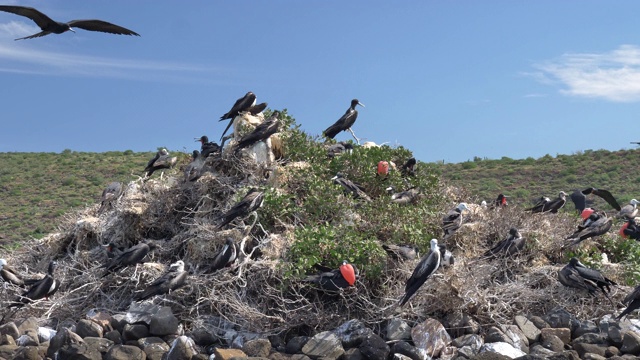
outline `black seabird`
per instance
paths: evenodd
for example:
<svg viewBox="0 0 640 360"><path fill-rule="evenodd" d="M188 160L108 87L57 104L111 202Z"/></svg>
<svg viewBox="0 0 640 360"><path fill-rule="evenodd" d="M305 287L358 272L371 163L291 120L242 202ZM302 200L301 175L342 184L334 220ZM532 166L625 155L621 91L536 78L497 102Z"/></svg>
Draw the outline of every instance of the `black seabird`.
<svg viewBox="0 0 640 360"><path fill-rule="evenodd" d="M252 115L255 116L260 113L264 111L267 107L268 104L266 102L262 102L264 103L257 104L249 107L246 111Z"/></svg>
<svg viewBox="0 0 640 360"><path fill-rule="evenodd" d="M524 210L526 211L530 211L533 213L541 213L545 212L556 213L564 206L566 202L566 198L567 194L561 190L557 198L552 200L546 197L542 197L534 206Z"/></svg>
<svg viewBox="0 0 640 360"><path fill-rule="evenodd" d="M391 195L391 201L400 204L404 204L415 203L418 199L420 195L420 190L416 187L412 187L404 191L400 192L395 192L395 187L391 186L386 189Z"/></svg>
<svg viewBox="0 0 640 360"><path fill-rule="evenodd" d="M27 17L34 21L40 27L42 31L36 34L21 38L15 39L16 40L28 39L40 37L53 33L57 34L61 34L67 31L75 32L72 27L80 28L85 30L102 32L121 35L127 35L140 36L139 34L123 27L101 20L72 20L66 23L55 21L50 18L46 15L35 9L30 7L18 6L0 5L0 11L3 11Z"/></svg>
<svg viewBox="0 0 640 360"><path fill-rule="evenodd" d="M120 255L121 255L124 250L124 248L123 247L119 247L114 243L112 242L106 245L102 245L102 247L106 248L107 253L107 257L108 259L112 259Z"/></svg>
<svg viewBox="0 0 640 360"><path fill-rule="evenodd" d="M221 229L235 219L239 217L245 217L253 212L257 216L256 210L261 207L264 200L264 193L256 188L251 188L247 194L242 199L226 212L218 217L218 220L222 219L222 222L216 227L216 231Z"/></svg>
<svg viewBox="0 0 640 360"><path fill-rule="evenodd" d="M599 288L607 298L611 301L608 295L611 285L615 286L617 284L611 280L605 277L597 270L588 268L581 263L578 259L574 257L570 261L559 273L559 279L562 284L568 287L570 287L587 290L591 296L595 296L595 293Z"/></svg>
<svg viewBox="0 0 640 360"><path fill-rule="evenodd" d="M509 235L507 238L500 241L492 248L486 251L483 255L483 257L490 259L502 256L510 256L515 254L519 252L524 248L525 244L525 240L516 228L511 228L509 231Z"/></svg>
<svg viewBox="0 0 640 360"><path fill-rule="evenodd" d="M119 182L111 182L103 191L101 197L101 205L98 211L98 214L102 213L106 208L112 206L122 194L123 190L122 189L122 184Z"/></svg>
<svg viewBox="0 0 640 360"><path fill-rule="evenodd" d="M198 150L194 150L192 154L192 161L185 167L184 171L185 181L196 181L202 174L205 158L201 156L200 152Z"/></svg>
<svg viewBox="0 0 640 360"><path fill-rule="evenodd" d="M205 159L211 154L214 153L219 152L222 150L221 146L214 142L210 142L207 136L205 135L195 139L196 142L201 142L201 148L200 152L201 156Z"/></svg>
<svg viewBox="0 0 640 360"><path fill-rule="evenodd" d="M610 192L606 190L591 187L583 190L576 190L569 196L573 202L578 213L581 213L586 207L587 199L587 195L593 194L602 198L614 208L619 211L622 209Z"/></svg>
<svg viewBox="0 0 640 360"><path fill-rule="evenodd" d="M406 245L384 244L383 243L382 247L391 257L397 260L414 260L418 255L418 249L414 246Z"/></svg>
<svg viewBox="0 0 640 360"><path fill-rule="evenodd" d="M337 120L334 124L328 127L323 133L327 138L333 138L340 132L345 130L350 132L359 145L360 141L355 135L351 128L357 119L358 113L355 109L356 105L365 106L356 99L353 99L349 108L341 118Z"/></svg>
<svg viewBox="0 0 640 360"><path fill-rule="evenodd" d="M173 290L175 290L185 285L188 274L184 269L185 264L181 259L175 263L171 264L167 272L150 284L147 287L143 292L136 297L136 301L142 301L157 295L161 295L166 294Z"/></svg>
<svg viewBox="0 0 640 360"><path fill-rule="evenodd" d="M357 268L345 260L341 266L337 269L324 272L320 274L310 276L303 280L305 282L311 282L320 285L325 291L339 291L342 289L355 285L358 274Z"/></svg>
<svg viewBox="0 0 640 360"><path fill-rule="evenodd" d="M640 228L636 222L634 217L630 219L628 219L621 229L620 234L620 235L624 237L625 236L632 239L636 240L640 240Z"/></svg>
<svg viewBox="0 0 640 360"><path fill-rule="evenodd" d="M415 167L417 163L415 158L411 157L413 158L408 159L405 164L402 165L400 170L402 175L405 176L415 176L416 172Z"/></svg>
<svg viewBox="0 0 640 360"><path fill-rule="evenodd" d="M451 210L443 217L442 222L442 227L444 234L444 239L446 239L453 235L458 228L462 225L462 219L463 221L462 213L464 210L468 210L467 203L460 203L455 208Z"/></svg>
<svg viewBox="0 0 640 360"><path fill-rule="evenodd" d="M640 307L640 285L637 285L631 293L627 295L623 301L623 303L627 306L625 310L615 318L620 321L621 319Z"/></svg>
<svg viewBox="0 0 640 360"><path fill-rule="evenodd" d="M342 142L342 141L328 147L327 150L327 155L329 158L333 158L337 156L341 155L344 153L352 153L353 149L354 148L352 144L348 142Z"/></svg>
<svg viewBox="0 0 640 360"><path fill-rule="evenodd" d="M564 248L577 245L581 242L589 238L605 234L611 229L613 222L611 218L607 217L605 213L594 212L586 219L583 222L574 233L566 238L566 243L561 247Z"/></svg>
<svg viewBox="0 0 640 360"><path fill-rule="evenodd" d="M175 165L177 158L175 157L171 157L166 149L163 148L157 152L155 156L149 161L145 169L144 169L146 177L150 177L155 171L162 169L169 169Z"/></svg>
<svg viewBox="0 0 640 360"><path fill-rule="evenodd" d="M439 268L441 260L441 254L439 249L437 239L432 239L430 244L431 244L430 252L418 263L411 276L407 281L405 288L405 293L401 299L399 305L403 306L415 293L438 268Z"/></svg>
<svg viewBox="0 0 640 360"><path fill-rule="evenodd" d="M274 111L271 116L260 124L251 132L243 136L236 144L236 150L242 149L250 146L260 141L265 141L272 135L279 131L280 122L278 118L279 114L279 111Z"/></svg>
<svg viewBox="0 0 640 360"><path fill-rule="evenodd" d="M106 271L103 277L120 270L131 265L134 265L142 262L145 257L149 252L157 247L156 243L150 241L148 242L142 242L129 248L130 249L125 250L117 256L113 258L110 262L102 266Z"/></svg>
<svg viewBox="0 0 640 360"><path fill-rule="evenodd" d="M330 180L333 180L335 184L341 185L347 193L351 193L354 198L358 198L367 201L371 201L371 198L366 194L361 186L345 178L343 174L339 172Z"/></svg>
<svg viewBox="0 0 640 360"><path fill-rule="evenodd" d="M500 193L494 202L494 207L498 208L501 207L506 206L508 205L507 200L508 196L503 195L505 194Z"/></svg>
<svg viewBox="0 0 640 360"><path fill-rule="evenodd" d="M617 217L619 217L627 219L635 218L638 212L637 206L640 202L636 199L632 199L628 204L621 208Z"/></svg>
<svg viewBox="0 0 640 360"><path fill-rule="evenodd" d="M226 267L233 263L237 257L237 247L232 239L228 238L225 242L223 249L217 254L209 266L209 270L213 272Z"/></svg>
<svg viewBox="0 0 640 360"><path fill-rule="evenodd" d="M226 133L232 125L235 118L241 112L245 112L251 107L255 105L256 101L256 95L250 91L236 101L233 106L228 112L221 116L219 121L230 119L229 123L221 135L221 140Z"/></svg>
<svg viewBox="0 0 640 360"><path fill-rule="evenodd" d="M8 306L8 308L15 307L21 307L31 302L32 301L50 297L58 290L60 284L59 281L54 278L54 272L57 266L57 262L52 260L49 264L47 274L41 279L33 283L30 288L26 291L14 302Z"/></svg>

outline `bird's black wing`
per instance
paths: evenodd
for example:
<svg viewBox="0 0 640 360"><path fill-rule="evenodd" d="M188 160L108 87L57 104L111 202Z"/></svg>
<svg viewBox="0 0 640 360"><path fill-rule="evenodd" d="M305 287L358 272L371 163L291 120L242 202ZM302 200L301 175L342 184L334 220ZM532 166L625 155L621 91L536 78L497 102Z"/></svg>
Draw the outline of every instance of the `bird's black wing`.
<svg viewBox="0 0 640 360"><path fill-rule="evenodd" d="M247 147L256 143L260 141L265 140L278 131L280 123L277 118L271 118L263 122L256 127L252 132L247 134L240 139L236 145L237 149L241 149Z"/></svg>
<svg viewBox="0 0 640 360"><path fill-rule="evenodd" d="M133 31L128 29L105 21L94 19L88 20L72 20L67 23L70 27L74 27L79 28L90 31L95 31L108 33L121 35L125 35L140 36L139 34Z"/></svg>
<svg viewBox="0 0 640 360"><path fill-rule="evenodd" d="M355 122L358 114L356 110L349 108L342 117L324 131L325 136L330 138L334 138L339 132L346 130L352 126Z"/></svg>
<svg viewBox="0 0 640 360"><path fill-rule="evenodd" d="M574 204L577 211L582 212L586 207L586 196L584 192L579 190L575 190L570 196L571 199Z"/></svg>
<svg viewBox="0 0 640 360"><path fill-rule="evenodd" d="M0 11L3 11L19 15L24 16L32 20L43 30L52 24L58 24L46 15L42 13L34 8L30 7L18 6L0 5ZM47 34L40 33L40 37Z"/></svg>
<svg viewBox="0 0 640 360"><path fill-rule="evenodd" d="M594 189L592 193L602 198L603 199L615 209L618 211L622 209L614 197L609 191L601 189Z"/></svg>
<svg viewBox="0 0 640 360"><path fill-rule="evenodd" d="M407 281L405 288L405 293L400 302L400 306L404 305L437 269L439 266L440 260L440 256L439 252L430 251L418 264L414 270L411 276Z"/></svg>
<svg viewBox="0 0 640 360"><path fill-rule="evenodd" d="M146 166L145 171L147 171L151 170L152 167L153 169L154 164L158 159L161 155L160 156L160 152L157 152L154 157L150 160L149 161Z"/></svg>
<svg viewBox="0 0 640 360"><path fill-rule="evenodd" d="M238 115L238 113L247 109L252 106L256 99L256 95L252 93L249 93L244 96L236 101L233 106L228 112L221 116L220 121L231 118L232 119L231 123L233 122L233 118ZM226 129L223 135L223 137L225 132L226 134ZM227 129L230 127L228 125Z"/></svg>

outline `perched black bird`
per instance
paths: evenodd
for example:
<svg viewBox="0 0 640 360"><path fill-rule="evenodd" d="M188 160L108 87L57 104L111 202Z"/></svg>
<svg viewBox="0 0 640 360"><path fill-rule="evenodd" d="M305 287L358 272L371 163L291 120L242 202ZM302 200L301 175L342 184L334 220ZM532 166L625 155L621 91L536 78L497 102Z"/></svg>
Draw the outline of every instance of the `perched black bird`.
<svg viewBox="0 0 640 360"><path fill-rule="evenodd" d="M501 256L510 256L515 254L519 252L524 248L525 244L525 240L516 228L511 228L509 231L509 236L505 239L499 242L492 248L486 251L483 255L483 257L491 259Z"/></svg>
<svg viewBox="0 0 640 360"><path fill-rule="evenodd" d="M382 247L391 257L397 260L414 260L418 256L418 252L417 247L406 245L383 244Z"/></svg>
<svg viewBox="0 0 640 360"><path fill-rule="evenodd" d="M142 242L129 248L129 249L123 251L119 255L115 257L108 263L101 266L107 270L103 276L104 277L131 265L134 265L142 262L145 257L149 252L157 247L155 242L150 241L148 242Z"/></svg>
<svg viewBox="0 0 640 360"><path fill-rule="evenodd" d="M350 264L345 259L339 269L331 270L315 275L310 276L303 280L305 282L309 282L317 284L325 290L334 292L352 286L354 286L358 275L358 271L354 265Z"/></svg>
<svg viewBox="0 0 640 360"><path fill-rule="evenodd" d="M407 281L405 288L405 293L401 299L399 305L403 306L415 293L438 268L439 268L441 260L441 255L437 240L432 238L430 252L424 257L423 257L414 270L411 276Z"/></svg>
<svg viewBox="0 0 640 360"><path fill-rule="evenodd" d="M167 272L150 284L147 287L143 292L136 297L136 301L142 301L157 295L161 295L166 294L173 290L175 290L185 285L187 280L188 272L184 270L184 261L180 260L175 263L171 264Z"/></svg>
<svg viewBox="0 0 640 360"><path fill-rule="evenodd" d="M85 30L102 32L121 35L129 35L140 36L139 34L123 27L101 20L72 20L66 23L55 21L39 11L30 7L18 6L0 5L0 11L3 11L27 17L34 21L40 27L42 31L33 35L16 39L15 40L29 39L44 36L52 33L61 34L67 31L75 32L72 27L80 28Z"/></svg>
<svg viewBox="0 0 640 360"><path fill-rule="evenodd" d="M103 191L101 197L101 205L98 211L98 214L102 213L108 207L112 206L122 194L123 191L121 182L111 182Z"/></svg>
<svg viewBox="0 0 640 360"><path fill-rule="evenodd" d="M175 157L171 157L166 149L163 148L157 152L155 156L149 161L145 169L144 169L146 177L150 177L155 171L162 169L169 169L175 165L177 158Z"/></svg>
<svg viewBox="0 0 640 360"><path fill-rule="evenodd" d="M196 181L202 174L205 159L201 155L198 150L194 150L192 154L192 161L185 167L184 172L184 177L185 181Z"/></svg>
<svg viewBox="0 0 640 360"><path fill-rule="evenodd" d="M226 267L233 263L236 259L238 249L232 238L228 238L225 242L223 249L217 254L209 266L209 270L213 272Z"/></svg>
<svg viewBox="0 0 640 360"><path fill-rule="evenodd" d="M606 214L597 212L593 212L588 218L583 221L583 224L579 225L576 231L565 239L567 243L561 247L564 248L577 245L581 242L589 238L605 234L611 229L613 223L612 219L606 216Z"/></svg>
<svg viewBox="0 0 640 360"><path fill-rule="evenodd" d="M279 114L279 111L274 111L270 117L260 124L251 132L243 136L236 144L236 151L250 146L260 141L265 141L272 135L279 131L280 122L278 118Z"/></svg>
<svg viewBox="0 0 640 360"><path fill-rule="evenodd" d="M468 210L467 203L460 203L455 208L451 210L443 217L442 222L442 227L444 234L444 239L446 239L453 235L459 228L462 224L463 218L462 213L464 210Z"/></svg>
<svg viewBox="0 0 640 360"><path fill-rule="evenodd" d="M625 310L615 318L620 321L621 319L640 307L640 285L637 285L631 293L627 295L623 301L623 303L627 306Z"/></svg>
<svg viewBox="0 0 640 360"><path fill-rule="evenodd" d="M327 156L331 158L341 155L344 153L350 153L352 152L354 147L351 143L347 142L339 142L337 143L332 145L327 148Z"/></svg>
<svg viewBox="0 0 640 360"><path fill-rule="evenodd" d="M414 203L418 200L420 196L420 190L416 187L412 187L404 191L400 192L395 192L395 187L391 186L386 189L391 195L391 201L395 203L402 204L407 204Z"/></svg>
<svg viewBox="0 0 640 360"><path fill-rule="evenodd" d="M330 180L333 180L335 184L341 185L347 193L351 193L354 198L358 198L367 201L372 201L370 197L366 194L361 186L345 178L343 174L339 172Z"/></svg>
<svg viewBox="0 0 640 360"><path fill-rule="evenodd" d="M246 111L252 115L255 116L258 114L262 112L266 109L268 104L264 102L263 103L257 104L249 107Z"/></svg>
<svg viewBox="0 0 640 360"><path fill-rule="evenodd" d="M196 138L195 141L200 142L201 142L201 147L200 154L204 160L205 159L210 155L210 154L220 152L223 148L215 142L210 142L207 136L205 135L204 135L199 138Z"/></svg>
<svg viewBox="0 0 640 360"><path fill-rule="evenodd" d="M400 171L403 176L415 176L416 172L415 168L417 163L415 158L413 157L407 160L405 164L402 165Z"/></svg>
<svg viewBox="0 0 640 360"><path fill-rule="evenodd" d="M556 199L552 200L546 197L541 197L539 201L532 207L524 210L526 211L530 211L533 213L541 213L545 212L556 213L564 206L566 202L566 198L567 194L563 191L560 191L559 195Z"/></svg>
<svg viewBox="0 0 640 360"><path fill-rule="evenodd" d="M235 219L239 217L244 217L254 212L261 207L264 200L264 193L256 188L251 188L247 194L242 199L226 212L218 217L218 220L222 219L222 221L216 228L218 231Z"/></svg>
<svg viewBox="0 0 640 360"><path fill-rule="evenodd" d="M349 108L341 118L337 120L334 124L328 127L323 133L328 138L334 138L339 132L344 131L350 131L352 135L358 144L360 143L359 139L355 135L351 128L357 119L358 113L355 109L356 105L365 106L356 99L353 99Z"/></svg>
<svg viewBox="0 0 640 360"><path fill-rule="evenodd" d="M635 240L640 240L640 228L637 223L636 224L635 218L630 218L624 226L623 224L621 235L623 235Z"/></svg>
<svg viewBox="0 0 640 360"><path fill-rule="evenodd" d="M228 112L221 116L219 121L230 119L229 123L221 135L221 140L226 133L233 124L234 119L241 112L249 111L247 110L256 104L256 95L249 90L243 97L238 99L233 106Z"/></svg>
<svg viewBox="0 0 640 360"><path fill-rule="evenodd" d="M60 285L59 281L54 278L54 272L57 266L57 262L52 260L49 264L47 274L41 279L33 283L30 288L26 291L14 302L7 306L8 308L15 307L21 307L31 302L32 301L50 297L57 291Z"/></svg>
<svg viewBox="0 0 640 360"><path fill-rule="evenodd" d="M581 263L578 259L574 257L570 261L559 273L559 280L564 286L587 290L590 295L595 296L595 293L599 288L607 298L611 301L608 295L611 285L615 286L617 284L611 280L605 277L597 270L588 268Z"/></svg>
<svg viewBox="0 0 640 360"><path fill-rule="evenodd" d="M606 190L591 187L583 190L576 190L569 196L573 202L578 213L581 213L586 207L587 195L592 194L596 195L602 198L614 208L619 211L622 209L610 192Z"/></svg>
<svg viewBox="0 0 640 360"><path fill-rule="evenodd" d="M507 200L508 196L504 195L505 194L500 193L494 202L494 207L499 208L499 207L503 207L508 205Z"/></svg>

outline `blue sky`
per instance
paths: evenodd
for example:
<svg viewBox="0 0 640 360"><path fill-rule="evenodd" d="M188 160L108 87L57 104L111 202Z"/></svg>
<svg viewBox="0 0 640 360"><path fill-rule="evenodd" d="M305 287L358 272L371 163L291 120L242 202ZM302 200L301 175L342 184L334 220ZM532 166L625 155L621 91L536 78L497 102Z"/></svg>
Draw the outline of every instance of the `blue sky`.
<svg viewBox="0 0 640 360"><path fill-rule="evenodd" d="M272 109L286 108L307 133L319 134L343 114L353 97L365 104L352 130L365 140L409 147L419 160L457 162L480 157L495 159L503 157L522 158L571 153L582 150L635 148L628 142L640 140L636 130L640 116L640 2L634 1L285 1L192 1L188 2L170 1L20 1L4 0L4 4L32 6L58 21L98 18L137 31L142 37L119 36L81 30L21 41L12 39L40 32L32 20L0 11L0 79L2 86L0 152L59 152L65 149L99 152L113 150L153 151L158 147L189 151L198 147L193 138L206 134L217 140L226 124L216 120L249 90L257 94L258 102L266 101ZM351 139L350 133L340 133L338 140Z"/></svg>

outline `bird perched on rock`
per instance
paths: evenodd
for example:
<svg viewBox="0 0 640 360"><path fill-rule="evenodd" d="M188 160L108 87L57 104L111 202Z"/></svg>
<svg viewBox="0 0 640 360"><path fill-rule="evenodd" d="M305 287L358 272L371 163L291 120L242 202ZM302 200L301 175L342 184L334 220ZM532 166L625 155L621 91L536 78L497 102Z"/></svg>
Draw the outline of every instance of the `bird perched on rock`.
<svg viewBox="0 0 640 360"><path fill-rule="evenodd" d="M187 280L188 272L184 270L185 265L183 261L179 260L169 266L167 272L146 287L146 288L143 292L136 296L136 301L142 301L150 298L156 295L161 295L166 294L185 285Z"/></svg>
<svg viewBox="0 0 640 360"><path fill-rule="evenodd" d="M73 27L91 31L95 31L121 35L127 35L140 36L138 33L117 25L105 21L92 19L93 20L72 20L66 23L55 21L36 9L29 7L5 5L0 5L0 11L3 11L27 17L32 20L40 27L42 31L33 35L16 39L14 40L30 39L44 36L52 33L61 34L67 31L75 32Z"/></svg>
<svg viewBox="0 0 640 360"><path fill-rule="evenodd" d="M582 190L576 190L569 196L574 204L576 209L579 214L586 208L587 199L587 195L593 194L602 198L614 208L619 211L622 209L613 196L609 191L602 189L597 189L592 187Z"/></svg>
<svg viewBox="0 0 640 360"><path fill-rule="evenodd" d="M327 291L338 291L342 289L354 286L358 275L356 267L349 263L345 260L341 266L337 269L310 276L303 280L305 282L310 282L318 284L323 289Z"/></svg>
<svg viewBox="0 0 640 360"><path fill-rule="evenodd" d="M363 189L360 185L349 180L345 178L343 174L339 172L331 179L334 183L339 185L343 187L344 191L351 194L354 198L358 199L362 199L366 201L372 201L372 199L365 193Z"/></svg>
<svg viewBox="0 0 640 360"><path fill-rule="evenodd" d="M444 239L446 239L453 235L459 228L462 224L463 218L461 213L465 210L469 210L467 204L463 202L458 204L455 208L451 210L443 217L442 222L442 227L444 234Z"/></svg>
<svg viewBox="0 0 640 360"><path fill-rule="evenodd" d="M33 283L28 290L23 293L19 298L8 306L8 308L15 307L21 307L33 301L49 297L55 294L60 286L60 282L54 278L54 272L58 265L57 261L51 261L48 267L47 274L41 279Z"/></svg>
<svg viewBox="0 0 640 360"><path fill-rule="evenodd" d="M217 254L209 265L209 270L213 272L226 267L232 264L236 260L237 256L237 247L232 238L227 238L223 247L221 251Z"/></svg>
<svg viewBox="0 0 640 360"><path fill-rule="evenodd" d="M570 259L570 262L564 268L559 271L559 280L564 286L587 290L590 295L595 296L595 292L600 289L608 300L611 301L608 295L610 291L610 286L618 285L611 280L605 277L597 270L588 268L581 263L576 257Z"/></svg>
<svg viewBox="0 0 640 360"><path fill-rule="evenodd" d="M205 159L211 154L220 152L222 150L221 146L214 142L210 142L207 136L205 135L204 135L199 138L195 138L195 141L201 143L201 146L200 155Z"/></svg>
<svg viewBox="0 0 640 360"><path fill-rule="evenodd" d="M617 216L618 218L622 218L627 219L635 218L638 213L638 209L637 206L640 202L636 199L632 199L628 204L621 208Z"/></svg>
<svg viewBox="0 0 640 360"><path fill-rule="evenodd" d="M351 154L354 148L352 144L348 142L339 142L337 143L332 145L327 148L327 155L329 158L333 158L337 156L341 155L345 153Z"/></svg>
<svg viewBox="0 0 640 360"><path fill-rule="evenodd" d="M333 139L336 135L342 131L349 131L359 145L360 141L355 135L351 128L357 119L358 113L356 109L357 104L363 107L365 106L356 99L353 99L349 108L341 118L337 120L334 124L328 127L323 133L327 138Z"/></svg>
<svg viewBox="0 0 640 360"><path fill-rule="evenodd" d="M103 276L104 278L111 273L118 271L132 265L135 265L142 262L146 255L158 246L154 241L148 241L146 242L142 242L129 248L129 249L123 251L106 264L101 266L107 270Z"/></svg>
<svg viewBox="0 0 640 360"><path fill-rule="evenodd" d="M109 207L112 207L115 202L117 202L118 199L122 194L123 191L121 182L111 182L103 191L101 197L101 205L97 213L100 214Z"/></svg>
<svg viewBox="0 0 640 360"><path fill-rule="evenodd" d="M640 307L640 285L637 285L631 293L628 294L622 302L627 306L623 312L619 314L616 318L617 320L621 320L621 319Z"/></svg>
<svg viewBox="0 0 640 360"><path fill-rule="evenodd" d="M583 224L579 225L576 231L565 239L566 243L561 247L564 248L577 245L581 242L589 238L605 234L611 229L613 221L611 218L607 217L605 213L597 212L593 212L587 219L583 221Z"/></svg>
<svg viewBox="0 0 640 360"><path fill-rule="evenodd" d="M218 220L222 219L222 222L216 227L216 231L221 229L235 219L239 217L245 217L252 213L254 213L257 218L257 214L256 210L261 207L264 200L264 193L256 188L251 188L245 196L230 209L226 212L218 217Z"/></svg>
<svg viewBox="0 0 640 360"><path fill-rule="evenodd" d="M177 161L177 157L171 157L166 149L162 148L156 154L148 163L144 171L146 177L150 177L155 171L163 169L169 169L173 167Z"/></svg>
<svg viewBox="0 0 640 360"><path fill-rule="evenodd" d="M244 112L256 104L256 95L250 91L242 97L237 100L229 111L221 116L219 121L223 121L227 119L230 119L229 123L221 135L221 140L225 135L226 133L233 124L235 117L239 115L240 112Z"/></svg>
<svg viewBox="0 0 640 360"><path fill-rule="evenodd" d="M524 248L525 244L525 240L520 233L517 228L511 228L509 231L509 236L505 239L499 242L492 248L486 251L483 255L484 258L492 259L497 257L504 256L511 256L519 252Z"/></svg>
<svg viewBox="0 0 640 360"><path fill-rule="evenodd" d="M274 111L271 116L260 124L251 132L243 136L236 144L236 151L250 146L260 141L266 141L272 135L279 131L280 122L278 118L279 114L279 111Z"/></svg>
<svg viewBox="0 0 640 360"><path fill-rule="evenodd" d="M533 213L541 213L545 212L556 213L564 206L566 202L566 198L567 194L563 191L560 191L559 195L556 199L552 200L546 197L541 197L539 201L532 207L524 210L526 211L530 211Z"/></svg>
<svg viewBox="0 0 640 360"><path fill-rule="evenodd" d="M432 239L431 242L430 252L424 257L423 257L414 270L411 276L407 281L405 288L405 293L401 299L399 305L403 306L438 268L439 268L441 260L441 254L438 245L437 239Z"/></svg>

